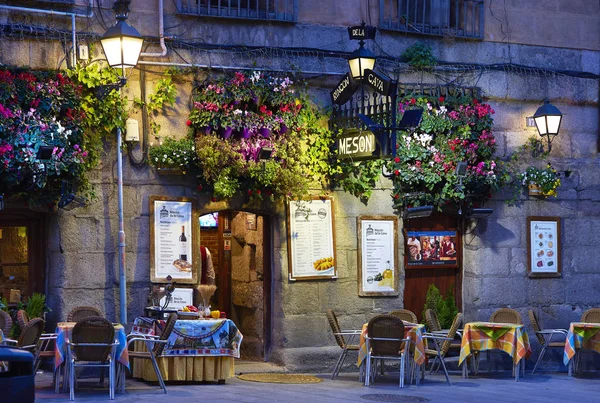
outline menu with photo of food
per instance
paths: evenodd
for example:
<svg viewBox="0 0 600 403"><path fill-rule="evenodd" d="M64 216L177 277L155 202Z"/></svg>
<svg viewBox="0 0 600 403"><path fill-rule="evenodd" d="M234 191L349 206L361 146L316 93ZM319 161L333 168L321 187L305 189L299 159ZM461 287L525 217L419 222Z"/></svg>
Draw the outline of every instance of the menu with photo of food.
<svg viewBox="0 0 600 403"><path fill-rule="evenodd" d="M334 231L333 198L318 198L307 200L293 200L288 203L288 243L290 280L306 279L333 278L337 275L335 264Z"/></svg>
<svg viewBox="0 0 600 403"><path fill-rule="evenodd" d="M542 274L543 275L560 273L560 219L552 217L528 217L529 251L529 269L530 275Z"/></svg>

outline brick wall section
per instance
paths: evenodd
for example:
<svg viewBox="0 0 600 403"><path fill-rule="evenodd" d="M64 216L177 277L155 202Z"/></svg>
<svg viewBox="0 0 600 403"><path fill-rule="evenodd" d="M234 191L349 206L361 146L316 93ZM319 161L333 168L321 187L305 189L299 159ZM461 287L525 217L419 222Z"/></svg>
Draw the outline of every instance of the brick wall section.
<svg viewBox="0 0 600 403"><path fill-rule="evenodd" d="M218 272L220 259L219 238L218 228L212 229L201 229L201 245L207 247L211 254L214 269L217 274Z"/></svg>

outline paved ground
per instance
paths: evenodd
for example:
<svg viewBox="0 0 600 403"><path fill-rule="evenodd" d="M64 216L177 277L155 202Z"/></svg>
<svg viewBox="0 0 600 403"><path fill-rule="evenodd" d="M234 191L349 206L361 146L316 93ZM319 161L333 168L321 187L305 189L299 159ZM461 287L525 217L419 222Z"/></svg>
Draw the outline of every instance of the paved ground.
<svg viewBox="0 0 600 403"><path fill-rule="evenodd" d="M517 384L508 372L484 373L463 380L458 373L451 374L452 386L448 386L442 376L428 376L421 386L411 386L399 390L397 374L391 373L377 379L374 385L366 387L358 382L358 373L343 373L333 382L328 375L316 375L325 380L321 383L304 385L259 383L243 381L236 378L229 379L224 385L213 383L167 384L168 394L164 395L156 385L131 379L127 379L127 394L116 394L116 402L155 402L166 401L175 403L198 402L292 402L296 403L345 402L359 402L366 403L370 401L399 402L525 402L600 402L600 373L590 373L570 379L565 373L529 374ZM55 395L50 387L51 377L48 373L36 376L36 402L68 402L68 394ZM108 401L108 391L89 381L82 381L76 392L76 401ZM247 372L282 371L276 367L242 365L236 366L237 372Z"/></svg>

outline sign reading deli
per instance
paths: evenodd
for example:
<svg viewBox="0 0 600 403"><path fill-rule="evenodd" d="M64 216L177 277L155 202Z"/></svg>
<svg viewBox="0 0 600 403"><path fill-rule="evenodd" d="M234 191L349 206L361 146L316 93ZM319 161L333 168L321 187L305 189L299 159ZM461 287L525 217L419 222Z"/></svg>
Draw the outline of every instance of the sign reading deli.
<svg viewBox="0 0 600 403"><path fill-rule="evenodd" d="M361 131L357 129L346 129L336 142L336 147L339 158L350 158L356 160L376 159L379 158L379 147L374 134L370 131Z"/></svg>

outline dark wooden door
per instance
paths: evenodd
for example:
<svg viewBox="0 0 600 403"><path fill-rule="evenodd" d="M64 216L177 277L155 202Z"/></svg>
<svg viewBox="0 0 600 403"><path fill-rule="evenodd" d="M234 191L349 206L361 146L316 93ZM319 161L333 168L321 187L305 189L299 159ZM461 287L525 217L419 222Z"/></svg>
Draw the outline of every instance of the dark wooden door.
<svg viewBox="0 0 600 403"><path fill-rule="evenodd" d="M426 298L426 294L430 284L435 284L444 297L450 288L452 288L458 309L462 312L462 236L458 219L454 216L439 214L434 213L431 217L419 218L404 221L404 230L442 230L453 229L457 230L456 249L457 249L459 266L458 268L410 268L405 270L404 308L413 311L422 321L422 313Z"/></svg>

